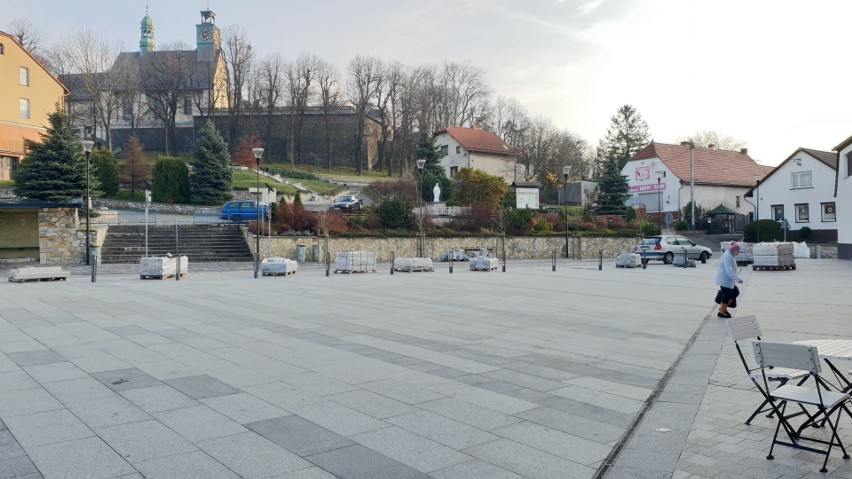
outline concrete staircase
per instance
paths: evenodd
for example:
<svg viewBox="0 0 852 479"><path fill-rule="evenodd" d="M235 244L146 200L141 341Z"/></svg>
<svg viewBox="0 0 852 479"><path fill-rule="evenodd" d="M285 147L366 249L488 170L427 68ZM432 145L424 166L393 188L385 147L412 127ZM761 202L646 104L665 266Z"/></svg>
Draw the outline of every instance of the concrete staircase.
<svg viewBox="0 0 852 479"><path fill-rule="evenodd" d="M188 256L190 262L209 262L252 261L252 256L239 225L227 224L214 224L210 225L190 225L148 226L148 256L162 256L168 253L176 254L178 249L176 245L176 227L180 254ZM137 263L145 254L145 225L122 225L109 227L101 253L101 263Z"/></svg>

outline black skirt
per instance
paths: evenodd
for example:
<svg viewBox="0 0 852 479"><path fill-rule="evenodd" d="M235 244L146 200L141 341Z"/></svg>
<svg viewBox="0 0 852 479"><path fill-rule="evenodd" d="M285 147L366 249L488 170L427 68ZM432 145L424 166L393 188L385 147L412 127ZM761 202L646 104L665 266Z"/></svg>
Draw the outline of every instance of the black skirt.
<svg viewBox="0 0 852 479"><path fill-rule="evenodd" d="M730 288L720 287L720 289L717 293L715 300L715 304L719 304L731 302L728 307L736 308L737 306L736 298L740 295L739 289L735 286L734 288Z"/></svg>

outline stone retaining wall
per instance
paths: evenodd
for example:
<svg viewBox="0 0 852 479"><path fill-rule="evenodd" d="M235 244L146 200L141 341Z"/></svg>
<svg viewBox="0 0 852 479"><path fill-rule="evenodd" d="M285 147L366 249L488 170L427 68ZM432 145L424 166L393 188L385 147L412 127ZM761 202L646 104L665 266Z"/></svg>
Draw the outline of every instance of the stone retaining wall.
<svg viewBox="0 0 852 479"><path fill-rule="evenodd" d="M283 257L292 259L296 258L297 245L306 245L306 260L311 260L312 245L317 245L320 261L327 250L332 255L342 251L368 251L377 253L377 259L387 261L393 253L398 257L408 257L417 256L418 239L414 237L390 238L374 238L360 237L356 238L291 236L279 236L269 237L261 236L260 241L261 257ZM505 237L506 259L534 259L551 258L555 249L557 257L565 257L565 237ZM604 257L612 258L625 251L632 251L639 238L570 237L568 256L575 259L596 259L602 250ZM476 250L487 247L495 256L502 257L503 244L500 237L477 237L433 238L426 236L425 241L424 255L437 260L446 251L452 248L458 248ZM245 227L244 232L249 248L254 252L256 239Z"/></svg>

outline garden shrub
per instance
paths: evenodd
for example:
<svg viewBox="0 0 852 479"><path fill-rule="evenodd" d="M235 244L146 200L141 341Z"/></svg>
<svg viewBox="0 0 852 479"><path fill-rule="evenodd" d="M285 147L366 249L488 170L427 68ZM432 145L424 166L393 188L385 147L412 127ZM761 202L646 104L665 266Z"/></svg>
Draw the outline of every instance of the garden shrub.
<svg viewBox="0 0 852 479"><path fill-rule="evenodd" d="M690 225L687 221L683 220L681 220L676 223L675 227L676 231L680 232L685 231L690 229Z"/></svg>
<svg viewBox="0 0 852 479"><path fill-rule="evenodd" d="M774 220L770 219L761 219L763 220L754 221L746 225L744 233L744 240L748 242L761 242L782 241L784 236L780 224Z"/></svg>
<svg viewBox="0 0 852 479"><path fill-rule="evenodd" d="M412 205L397 198L391 198L379 204L378 211L381 226L387 229L409 229L412 222ZM364 226L368 226L366 223Z"/></svg>
<svg viewBox="0 0 852 479"><path fill-rule="evenodd" d="M801 241L805 241L809 239L812 234L812 229L806 226L804 226L799 230L798 234L799 238Z"/></svg>

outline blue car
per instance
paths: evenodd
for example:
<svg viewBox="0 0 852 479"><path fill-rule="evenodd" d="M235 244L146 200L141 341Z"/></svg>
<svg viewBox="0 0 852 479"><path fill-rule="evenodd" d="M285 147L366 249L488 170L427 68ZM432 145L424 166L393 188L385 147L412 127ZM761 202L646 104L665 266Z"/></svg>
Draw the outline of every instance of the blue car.
<svg viewBox="0 0 852 479"><path fill-rule="evenodd" d="M249 200L238 200L225 203L220 210L220 219L236 222L242 222L253 221L257 219L257 207L255 201ZM268 205L264 204L260 204L259 212L261 216L266 216Z"/></svg>

